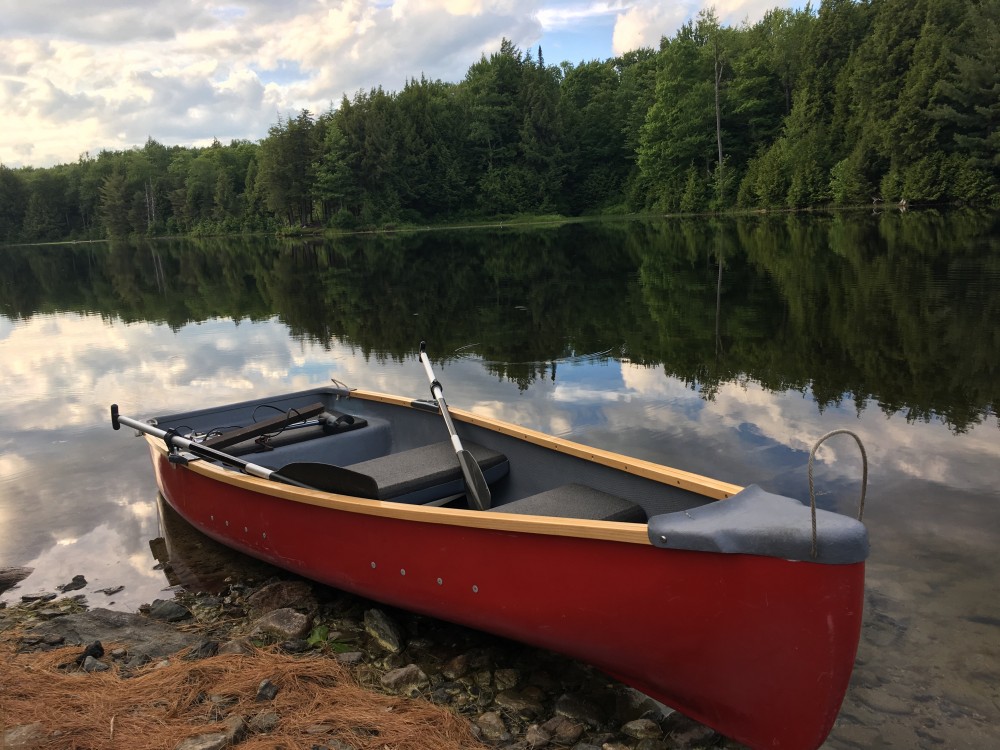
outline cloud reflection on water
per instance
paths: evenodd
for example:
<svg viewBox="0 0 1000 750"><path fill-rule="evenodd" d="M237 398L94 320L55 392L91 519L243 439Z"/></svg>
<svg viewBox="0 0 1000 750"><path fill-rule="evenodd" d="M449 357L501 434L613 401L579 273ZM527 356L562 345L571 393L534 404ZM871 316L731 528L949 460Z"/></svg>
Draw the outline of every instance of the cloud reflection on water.
<svg viewBox="0 0 1000 750"><path fill-rule="evenodd" d="M428 383L416 360L401 362L366 358L347 344L332 343L329 349L290 336L287 327L276 319L255 323L214 320L173 329L153 323L127 323L89 315L57 314L16 321L0 344L0 378L9 394L0 407L0 516L6 531L0 539L0 565L33 565L37 569L22 591L66 582L79 572L144 590L163 582L149 555L148 542L157 532L150 497L155 490L143 447L108 429L107 405L118 402L123 413L138 417L315 386L332 376L353 386L424 397ZM477 359L459 357L437 369L451 404L538 429L742 484L758 482L773 490L803 493L807 453L818 435L839 427L857 431L869 449L873 493L913 480L928 489L951 488L996 499L996 466L1000 461L1000 443L995 417L958 438L937 421L912 423L872 407L858 414L852 403L820 412L807 392L770 392L753 383L722 385L711 400L657 368L605 359L560 364L555 380L540 379L525 391L487 371ZM853 497L861 466L852 440L837 441L822 448L816 476ZM874 505L877 518L899 512Z"/></svg>

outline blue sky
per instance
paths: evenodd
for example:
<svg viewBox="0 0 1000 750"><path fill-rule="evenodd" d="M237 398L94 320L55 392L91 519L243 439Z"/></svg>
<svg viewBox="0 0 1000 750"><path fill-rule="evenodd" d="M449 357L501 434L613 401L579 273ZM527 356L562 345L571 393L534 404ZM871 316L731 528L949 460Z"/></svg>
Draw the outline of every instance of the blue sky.
<svg viewBox="0 0 1000 750"><path fill-rule="evenodd" d="M0 113L0 162L8 166L43 166L74 161L85 152L141 146L149 136L168 145L209 145L213 140L260 139L280 115L306 108L318 112L361 89L380 85L393 92L414 76L457 82L480 56L497 50L505 37L533 55L540 44L547 64L605 59L642 46L653 46L710 4L697 0L301 0L286 0L280 4L259 0L87 0L86 9L75 0L0 0ZM777 3L760 0L728 0L713 4L722 23L754 22Z"/></svg>

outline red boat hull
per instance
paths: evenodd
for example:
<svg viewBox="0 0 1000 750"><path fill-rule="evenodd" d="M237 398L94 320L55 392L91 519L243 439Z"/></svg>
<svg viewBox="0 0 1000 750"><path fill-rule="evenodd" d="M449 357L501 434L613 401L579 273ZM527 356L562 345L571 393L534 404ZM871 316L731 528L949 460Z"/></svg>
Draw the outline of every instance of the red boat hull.
<svg viewBox="0 0 1000 750"><path fill-rule="evenodd" d="M228 483L169 462L163 452L151 447L158 484L165 498L188 522L219 542L319 582L392 605L550 649L591 664L627 684L738 741L756 748L815 749L825 740L838 713L854 663L862 619L864 564L830 565L754 556L661 549L648 545L409 520L315 505Z"/></svg>

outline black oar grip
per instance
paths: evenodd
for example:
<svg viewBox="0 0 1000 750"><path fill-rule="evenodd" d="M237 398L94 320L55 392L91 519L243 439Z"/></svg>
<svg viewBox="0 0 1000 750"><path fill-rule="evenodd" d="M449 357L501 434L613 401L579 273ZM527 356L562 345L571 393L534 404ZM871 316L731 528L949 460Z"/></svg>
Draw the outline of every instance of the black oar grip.
<svg viewBox="0 0 1000 750"><path fill-rule="evenodd" d="M121 426L119 420L119 409L117 404L112 404L110 408L112 425L114 430L119 430Z"/></svg>

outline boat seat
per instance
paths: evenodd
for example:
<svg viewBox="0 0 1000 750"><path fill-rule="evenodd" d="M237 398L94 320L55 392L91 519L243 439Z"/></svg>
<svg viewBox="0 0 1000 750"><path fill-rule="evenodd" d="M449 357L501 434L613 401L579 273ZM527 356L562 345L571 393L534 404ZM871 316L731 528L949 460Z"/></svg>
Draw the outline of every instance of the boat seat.
<svg viewBox="0 0 1000 750"><path fill-rule="evenodd" d="M642 507L628 500L585 485L571 483L492 508L495 512L592 520L635 522L645 523L647 519Z"/></svg>
<svg viewBox="0 0 1000 750"><path fill-rule="evenodd" d="M369 478L372 482L362 489L362 496L374 499L416 504L422 504L465 493L465 482L454 446L449 440L387 455L343 467L349 471ZM506 455L473 443L464 443L463 447L469 451L478 463L488 483L495 483L509 472L509 463Z"/></svg>

